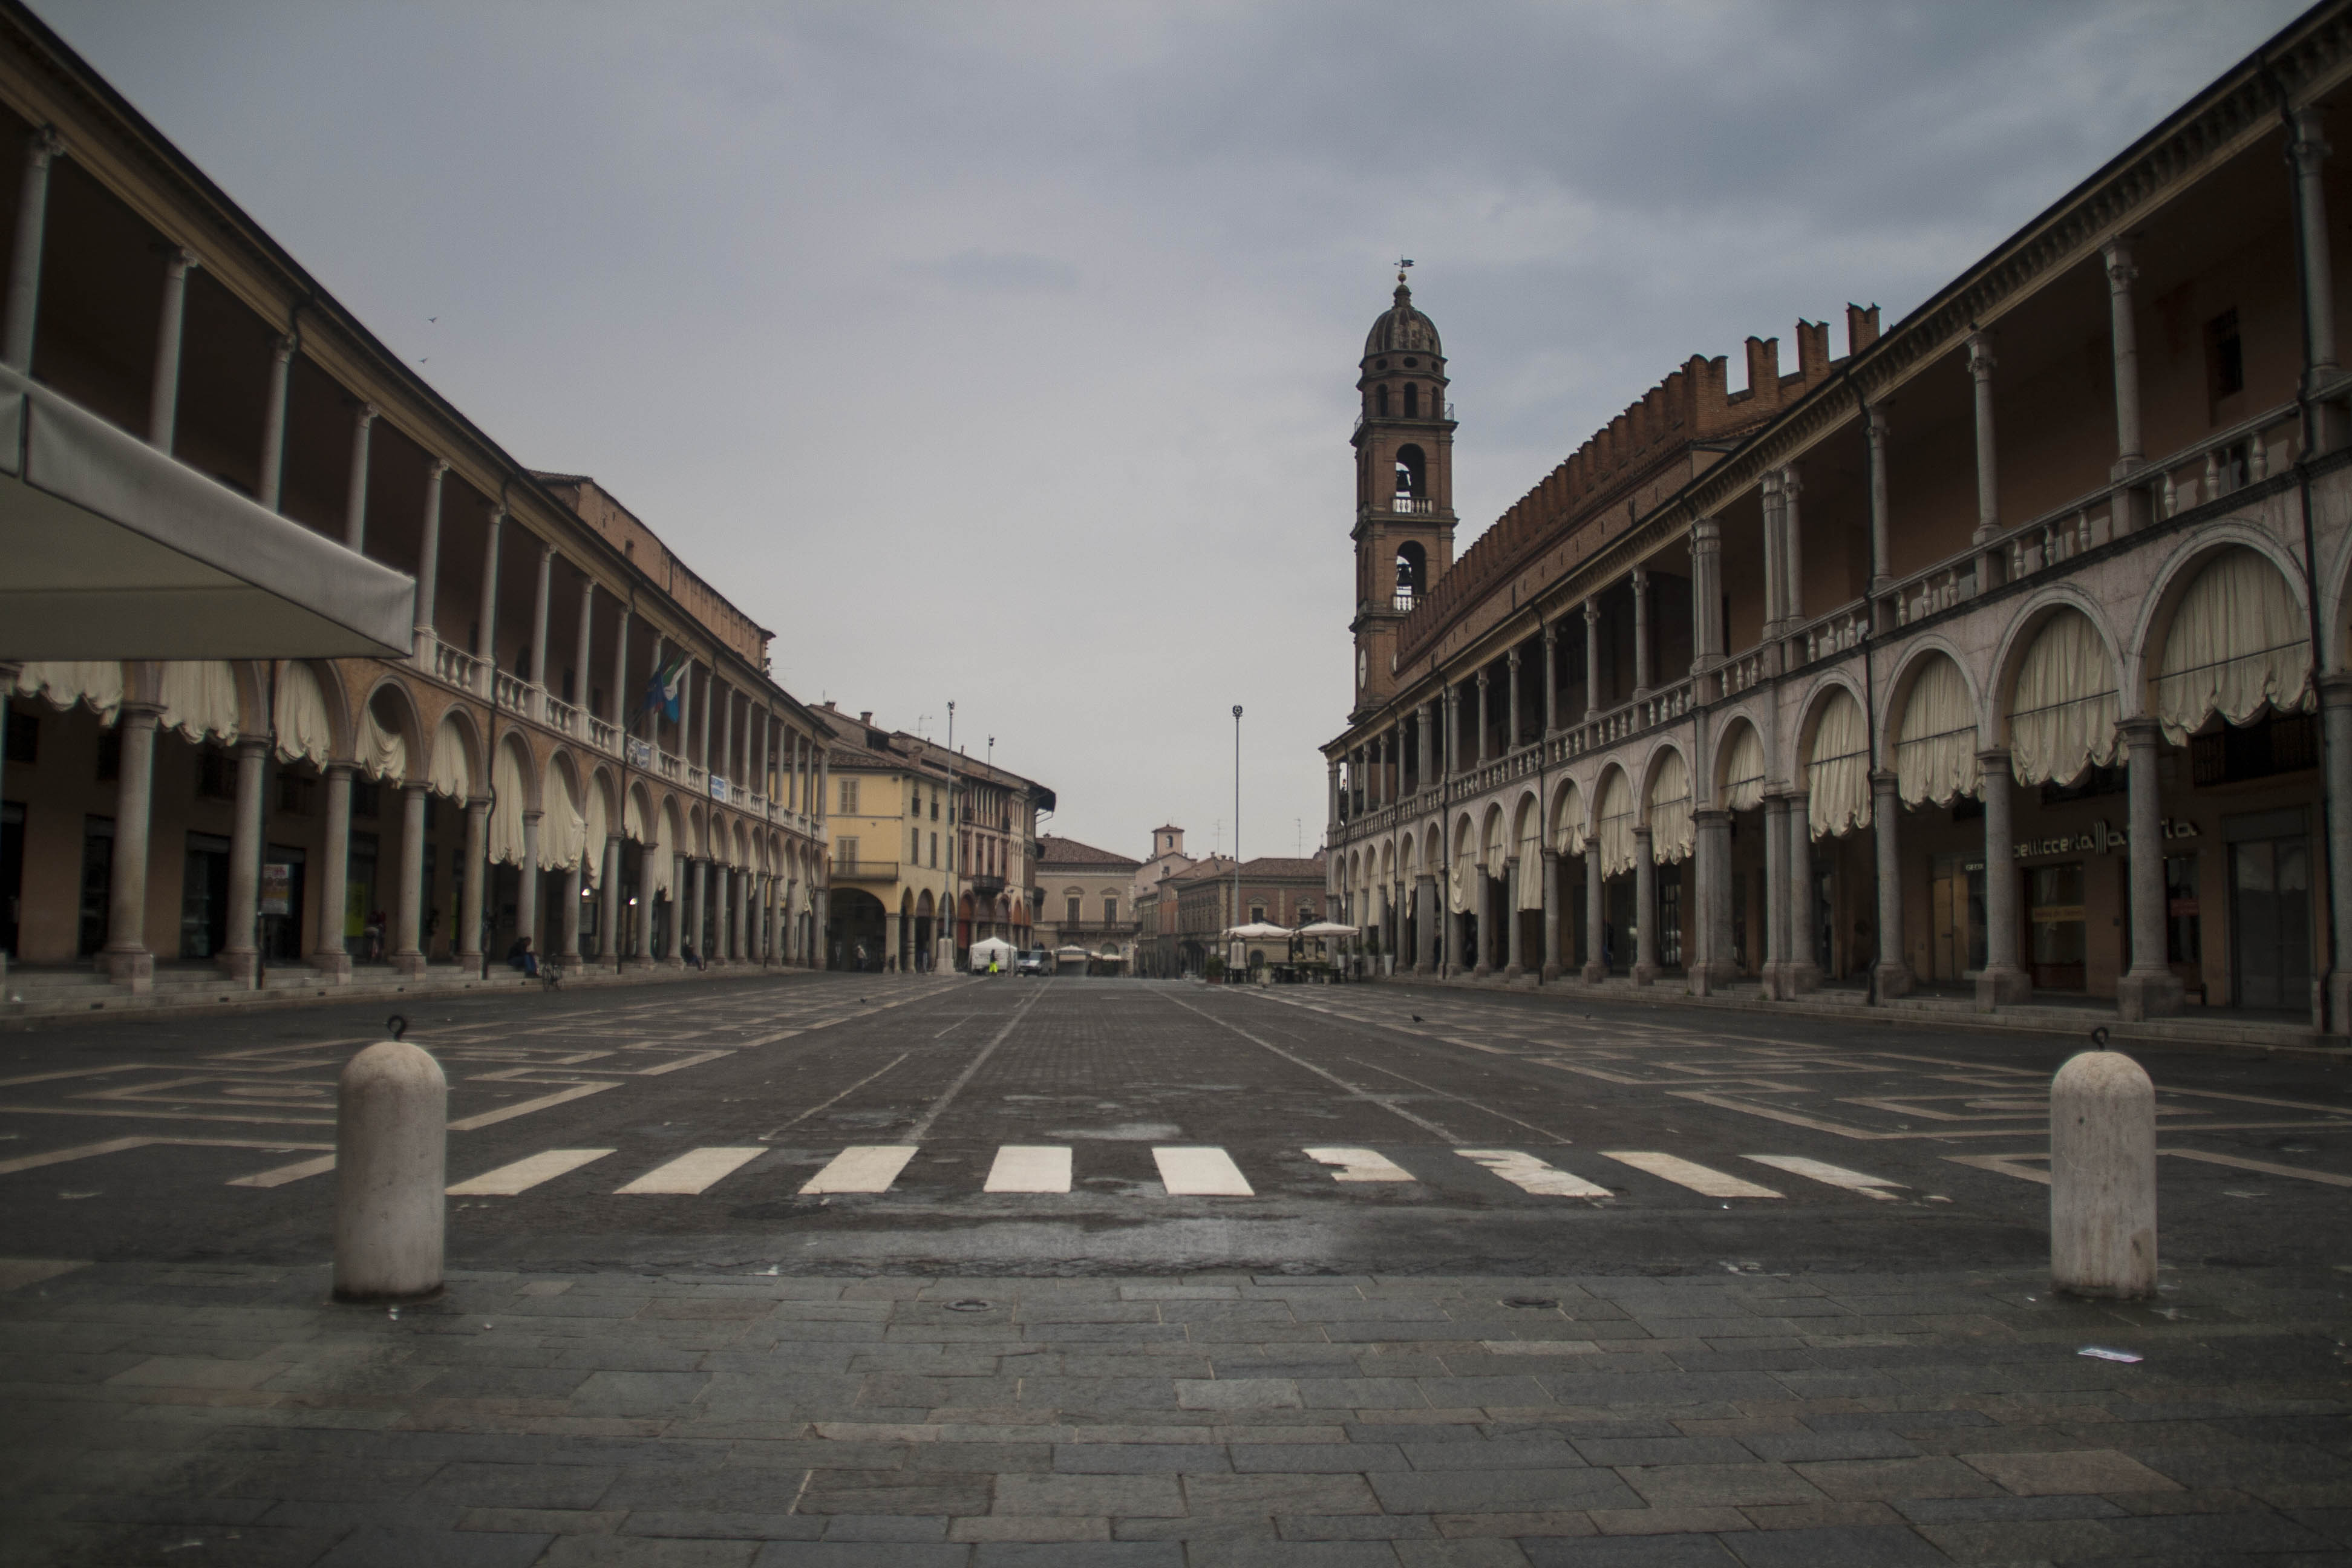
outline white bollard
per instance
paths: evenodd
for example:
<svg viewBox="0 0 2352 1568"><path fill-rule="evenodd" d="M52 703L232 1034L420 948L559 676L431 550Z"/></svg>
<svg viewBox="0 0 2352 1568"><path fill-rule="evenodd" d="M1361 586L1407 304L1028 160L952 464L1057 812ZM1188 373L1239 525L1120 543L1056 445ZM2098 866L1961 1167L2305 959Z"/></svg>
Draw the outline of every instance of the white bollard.
<svg viewBox="0 0 2352 1568"><path fill-rule="evenodd" d="M367 1047L347 1064L339 1082L333 1295L341 1300L404 1300L436 1295L443 1286L447 1091L444 1071L428 1053L396 1037L405 1020L394 1019L395 1038Z"/></svg>
<svg viewBox="0 0 2352 1568"><path fill-rule="evenodd" d="M2135 1060L2116 1051L2102 1048L2074 1056L2057 1071L2051 1089L2051 1248L2053 1286L2072 1295L2130 1300L2156 1292L2158 1264L2155 1100L2151 1079Z"/></svg>

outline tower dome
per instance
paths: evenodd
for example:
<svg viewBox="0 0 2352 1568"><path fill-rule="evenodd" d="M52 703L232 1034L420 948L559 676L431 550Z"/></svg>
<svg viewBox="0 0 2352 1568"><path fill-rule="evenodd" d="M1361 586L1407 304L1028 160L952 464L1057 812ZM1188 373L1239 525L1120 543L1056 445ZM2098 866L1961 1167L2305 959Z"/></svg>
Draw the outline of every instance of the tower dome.
<svg viewBox="0 0 2352 1568"><path fill-rule="evenodd" d="M1367 339L1363 356L1368 360L1376 355L1393 353L1424 353L1442 359L1444 350L1434 323L1412 305L1410 289L1400 272L1392 307L1375 320Z"/></svg>

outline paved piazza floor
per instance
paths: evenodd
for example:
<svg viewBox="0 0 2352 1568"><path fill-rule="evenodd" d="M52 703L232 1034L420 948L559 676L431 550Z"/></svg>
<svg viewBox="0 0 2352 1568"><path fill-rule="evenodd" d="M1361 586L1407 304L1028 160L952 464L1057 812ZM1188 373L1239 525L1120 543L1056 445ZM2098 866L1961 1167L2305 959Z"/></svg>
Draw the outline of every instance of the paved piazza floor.
<svg viewBox="0 0 2352 1568"><path fill-rule="evenodd" d="M2056 1301L2045 1289L2048 1075L2085 1040L1389 986L1251 991L1150 983L823 976L434 1002L408 1026L449 1074L449 1294L397 1314L325 1302L336 1072L385 1022L352 1007L210 1021L96 1022L0 1037L0 1563L1705 1564L2352 1562L2352 1099L2339 1061L2175 1048L2141 1054L2158 1084L2165 1290L2146 1306Z"/></svg>

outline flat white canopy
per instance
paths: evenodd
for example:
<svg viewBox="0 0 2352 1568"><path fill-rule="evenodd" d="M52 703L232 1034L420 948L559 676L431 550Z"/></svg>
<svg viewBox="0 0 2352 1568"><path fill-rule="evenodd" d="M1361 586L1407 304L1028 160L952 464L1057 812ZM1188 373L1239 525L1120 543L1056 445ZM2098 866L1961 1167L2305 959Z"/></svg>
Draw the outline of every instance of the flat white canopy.
<svg viewBox="0 0 2352 1568"><path fill-rule="evenodd" d="M0 364L0 660L196 659L408 655L413 637L415 580L255 503L6 366Z"/></svg>
<svg viewBox="0 0 2352 1568"><path fill-rule="evenodd" d="M1286 938L1292 934L1289 929L1268 922L1254 922L1230 928L1222 933L1225 939L1251 941Z"/></svg>
<svg viewBox="0 0 2352 1568"><path fill-rule="evenodd" d="M1360 934L1360 928L1338 922L1325 921L1299 927L1294 934L1305 937L1347 937Z"/></svg>

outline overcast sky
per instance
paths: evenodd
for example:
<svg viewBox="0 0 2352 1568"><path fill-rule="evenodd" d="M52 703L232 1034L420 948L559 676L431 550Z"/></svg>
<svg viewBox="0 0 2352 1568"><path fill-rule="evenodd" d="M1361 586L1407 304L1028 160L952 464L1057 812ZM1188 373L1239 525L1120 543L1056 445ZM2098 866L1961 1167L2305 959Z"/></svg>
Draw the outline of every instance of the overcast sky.
<svg viewBox="0 0 2352 1568"><path fill-rule="evenodd" d="M1352 384L1363 337L1405 255L1453 372L1461 546L1611 416L1692 353L1738 355L1746 335L1779 336L1792 368L1796 319L1830 320L1842 354L1843 304L1878 302L1890 323L2296 14L2284 0L1860 0L1838 3L946 5L262 3L255 0L33 0L34 7L368 324L525 464L594 475L775 636L774 672L793 693L944 738L946 702L959 702L956 740L1058 790L1055 831L1139 857L1159 822L1185 826L1194 852L1233 846L1234 702L1244 703L1243 851L1311 854L1323 827L1322 742L1343 726L1350 691Z"/></svg>

